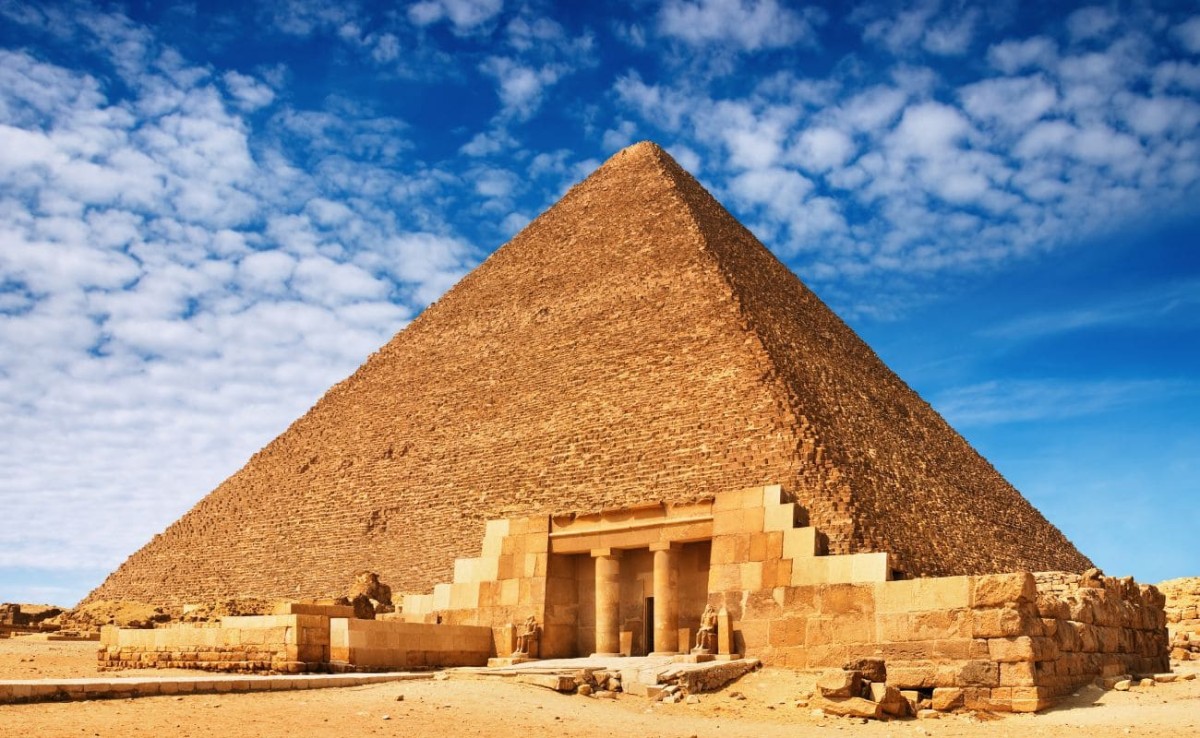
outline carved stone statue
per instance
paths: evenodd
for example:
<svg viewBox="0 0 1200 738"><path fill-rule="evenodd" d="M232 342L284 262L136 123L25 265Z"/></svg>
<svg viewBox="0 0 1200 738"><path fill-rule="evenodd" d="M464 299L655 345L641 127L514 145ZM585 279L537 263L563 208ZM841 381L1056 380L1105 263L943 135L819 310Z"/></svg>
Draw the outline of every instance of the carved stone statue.
<svg viewBox="0 0 1200 738"><path fill-rule="evenodd" d="M695 647L692 652L699 653L712 653L716 644L717 622L717 612L710 603L705 609L701 617L700 627L697 633Z"/></svg>
<svg viewBox="0 0 1200 738"><path fill-rule="evenodd" d="M534 616L529 616L523 624L521 632L517 634L516 648L512 656L536 657L538 644L538 626Z"/></svg>

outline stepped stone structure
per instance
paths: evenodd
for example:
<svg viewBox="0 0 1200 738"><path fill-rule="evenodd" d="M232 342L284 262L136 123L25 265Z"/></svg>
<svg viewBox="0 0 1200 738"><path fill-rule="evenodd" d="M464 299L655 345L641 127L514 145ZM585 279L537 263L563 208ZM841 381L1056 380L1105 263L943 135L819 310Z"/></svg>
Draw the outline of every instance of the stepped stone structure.
<svg viewBox="0 0 1200 738"><path fill-rule="evenodd" d="M710 505L722 492L779 484L801 527L812 530L814 551L832 556L886 554L871 580L1052 570L1082 572L1091 563L797 278L659 147L642 142L617 154L461 281L242 468L128 560L85 600L125 600L176 604L232 597L315 598L334 596L356 571L376 571L399 592L424 592L455 579L455 560L477 554L487 521L627 509L648 505ZM693 539L679 555L696 567L708 567L718 552ZM698 573L689 600L704 603L704 578Z"/></svg>

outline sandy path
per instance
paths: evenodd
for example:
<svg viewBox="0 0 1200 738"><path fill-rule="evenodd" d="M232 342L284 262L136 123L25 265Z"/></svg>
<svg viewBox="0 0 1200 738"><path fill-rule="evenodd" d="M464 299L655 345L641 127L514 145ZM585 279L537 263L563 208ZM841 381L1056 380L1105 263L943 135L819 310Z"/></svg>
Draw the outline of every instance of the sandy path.
<svg viewBox="0 0 1200 738"><path fill-rule="evenodd" d="M1090 738L1200 735L1200 680L1161 685L1139 692L1104 692L1088 688L1069 706L1038 715L1008 715L982 721L970 716L948 716L935 720L858 723L847 719L814 717L808 709L794 706L798 680L786 670L767 669L747 676L723 692L702 696L700 705L665 705L626 695L612 701L564 695L499 679L426 681L311 691L146 698L130 700L0 706L0 734L24 736L183 737L245 738L345 735L498 737L502 736L585 735L589 737L684 738L778 738L836 733L861 737L963 736L1085 735ZM41 643L34 660L44 672L69 668L72 657L78 670L58 676L84 676L80 656L90 656L95 644ZM14 645L0 641L0 678L31 678L9 670ZM39 645L24 643L16 651L37 651Z"/></svg>

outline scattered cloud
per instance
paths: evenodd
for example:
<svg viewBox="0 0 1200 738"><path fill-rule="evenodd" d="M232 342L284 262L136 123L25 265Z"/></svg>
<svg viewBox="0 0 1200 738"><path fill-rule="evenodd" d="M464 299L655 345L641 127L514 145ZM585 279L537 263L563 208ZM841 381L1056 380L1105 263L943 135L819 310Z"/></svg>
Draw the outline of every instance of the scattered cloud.
<svg viewBox="0 0 1200 738"><path fill-rule="evenodd" d="M1192 54L1200 54L1200 15L1195 15L1173 28L1171 34L1173 37L1184 49Z"/></svg>
<svg viewBox="0 0 1200 738"><path fill-rule="evenodd" d="M996 380L963 387L940 393L931 403L953 426L965 428L1027 422L1044 423L1090 416L1157 399L1177 397L1182 393L1195 394L1199 388L1177 382L1153 380L1111 380L1095 381L1065 380Z"/></svg>
<svg viewBox="0 0 1200 738"><path fill-rule="evenodd" d="M1075 42L1101 38L1107 35L1117 24L1118 18L1114 9L1103 6L1088 6L1075 11L1066 18L1066 25L1070 39Z"/></svg>
<svg viewBox="0 0 1200 738"><path fill-rule="evenodd" d="M1156 288L1152 291L1124 295L1118 299L1064 311L1020 317L982 331L984 336L1014 340L1027 340L1059 335L1076 331L1115 326L1128 326L1148 329L1152 326L1169 323L1176 326L1200 323L1200 310L1200 281L1192 280Z"/></svg>
<svg viewBox="0 0 1200 738"><path fill-rule="evenodd" d="M816 27L826 20L825 12L813 6L798 11L782 6L775 0L666 0L658 12L658 30L660 34L697 46L714 43L727 44L746 51L755 51L798 44L807 45L816 44Z"/></svg>
<svg viewBox="0 0 1200 738"><path fill-rule="evenodd" d="M480 67L481 71L495 79L498 86L497 93L502 104L501 116L523 120L532 117L542 105L544 89L558 81L564 70L556 65L529 66L518 60L507 57L492 56L488 58Z"/></svg>
<svg viewBox="0 0 1200 738"><path fill-rule="evenodd" d="M72 567L82 560L113 566L129 553L130 542L148 539L308 407L310 403L477 263L482 254L451 232L423 198L443 191L449 175L407 159L404 123L333 98L320 110L282 106L274 87L250 74L192 66L124 16L85 12L71 29L121 76L123 88L21 51L0 49L0 323L0 412L10 419L0 449L0 463L15 471L4 482L5 509L30 523L0 532L0 566ZM307 33L334 17L311 4L299 4L286 33ZM500 177L483 178L466 205L482 206L504 195ZM30 506L66 510L86 505L91 515L42 524ZM100 503L113 488L124 491L120 503ZM123 536L88 536L97 527Z"/></svg>
<svg viewBox="0 0 1200 738"><path fill-rule="evenodd" d="M450 24L455 33L465 34L476 31L496 17L503 9L503 0L423 0L409 6L407 14L409 19L418 26L428 26L444 20Z"/></svg>

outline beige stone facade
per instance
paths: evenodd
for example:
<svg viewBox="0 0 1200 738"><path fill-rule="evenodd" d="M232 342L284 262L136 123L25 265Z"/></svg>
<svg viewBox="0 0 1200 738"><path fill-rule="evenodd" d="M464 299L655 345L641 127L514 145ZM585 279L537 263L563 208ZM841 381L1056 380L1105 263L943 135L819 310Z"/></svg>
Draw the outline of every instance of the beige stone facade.
<svg viewBox="0 0 1200 738"><path fill-rule="evenodd" d="M490 522L480 556L456 561L454 582L437 585L431 594L406 596L401 616L413 622L445 622L492 627L496 654L510 653L513 625L532 615L543 625L542 658L684 652L690 649L703 610L710 605L728 617L717 658L743 654L771 664L804 669L836 669L865 661L883 662L887 685L903 690L926 690L941 709L1039 710L1081 685L1094 680L1167 671L1164 599L1156 589L1098 575L1088 581L1073 573L1026 573L893 580L887 552L827 556L821 548L821 532L798 523L804 516L778 485L751 488L677 506L664 504L570 516L523 518Z"/></svg>

